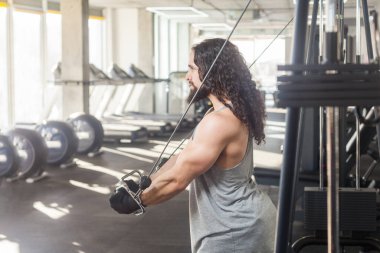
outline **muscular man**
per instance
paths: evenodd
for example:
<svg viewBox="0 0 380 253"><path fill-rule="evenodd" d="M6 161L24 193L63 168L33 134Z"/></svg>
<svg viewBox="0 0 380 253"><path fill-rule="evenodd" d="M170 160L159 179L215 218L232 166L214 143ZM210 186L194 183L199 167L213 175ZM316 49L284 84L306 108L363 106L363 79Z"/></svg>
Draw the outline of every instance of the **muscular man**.
<svg viewBox="0 0 380 253"><path fill-rule="evenodd" d="M179 155L171 158L157 173L153 174L151 186L142 193L141 198L143 205L148 206L158 204L172 198L190 185L190 225L191 245L193 253L238 253L265 253L273 252L273 247L276 216L275 207L267 195L259 190L252 179L253 161L253 141L259 144L265 139L264 130L265 110L263 100L253 81L245 62L235 45L228 42L201 89L200 85L217 54L224 43L224 39L208 39L194 46L191 50L186 78L189 83L191 92L190 97L199 89L196 99L209 98L212 103L213 107L198 124L191 139ZM120 213L130 213L138 209L128 195L111 196L111 206Z"/></svg>

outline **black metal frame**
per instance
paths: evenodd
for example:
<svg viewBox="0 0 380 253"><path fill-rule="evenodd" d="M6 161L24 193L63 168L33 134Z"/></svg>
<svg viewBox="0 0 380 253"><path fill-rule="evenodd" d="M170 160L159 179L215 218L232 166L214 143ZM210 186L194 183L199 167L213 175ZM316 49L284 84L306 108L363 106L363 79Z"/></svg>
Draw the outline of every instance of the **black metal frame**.
<svg viewBox="0 0 380 253"><path fill-rule="evenodd" d="M284 253L285 248L289 253L291 245L291 235L290 233L292 224L290 223L289 219L291 215L294 196L295 192L294 193L298 173L293 169L295 169L297 146L297 136L299 125L300 109L296 107L292 107L287 110L284 146L283 163L281 170L279 193L278 210L275 246L275 253ZM305 48L307 20L308 15L309 1L298 0L295 9L294 36L292 58L292 64L304 64L305 54Z"/></svg>
<svg viewBox="0 0 380 253"><path fill-rule="evenodd" d="M293 48L291 64L285 67L280 66L279 70L289 71L293 74L285 77L279 77L279 81L287 81L288 85L279 86L278 101L282 107L287 107L286 128L285 135L283 161L280 180L275 248L275 252L294 252L291 248L295 190L297 185L300 163L300 149L302 133L300 124L302 112L298 107L304 107L322 105L340 107L355 105L379 105L380 90L378 86L380 76L378 72L380 67L376 64L349 64L343 65L337 64L338 60L342 60L343 54L338 55L338 41L341 51L344 26L343 20L339 25L342 33L330 32L326 34L325 63L321 65L305 65L306 29L309 1L298 0L295 9L295 16ZM351 88L350 92L344 92L346 100L330 90L324 93L324 89L334 86L338 89L343 90L339 83L342 79L342 75L331 75L331 69L337 73L345 73L348 80L352 81L352 77L371 90L370 92L363 91L363 87L358 88L357 83L345 84L343 89ZM372 49L368 19L368 7L365 0L363 0L363 14L367 40L367 48ZM281 96L297 97L295 90L298 92L301 87L305 88L303 95L310 95L307 100L299 100L285 99ZM311 38L308 46L307 64L310 60L315 27L315 20L312 16ZM346 140L341 133L345 126L340 126L339 143L339 153L343 154ZM331 97L323 101L323 99L310 100L317 90ZM312 73L316 71L315 84L310 84L310 75L303 75L307 73ZM318 0L314 0L313 16L317 13L316 8ZM345 157L339 156L339 167L341 167ZM339 116L344 117L346 110L339 110ZM307 85L297 83L305 80L309 81ZM341 243L349 245L351 243L343 239ZM373 59L373 54L369 53L369 59ZM343 12L343 5L339 11ZM362 98L358 97L362 92ZM336 245L339 245L339 237Z"/></svg>

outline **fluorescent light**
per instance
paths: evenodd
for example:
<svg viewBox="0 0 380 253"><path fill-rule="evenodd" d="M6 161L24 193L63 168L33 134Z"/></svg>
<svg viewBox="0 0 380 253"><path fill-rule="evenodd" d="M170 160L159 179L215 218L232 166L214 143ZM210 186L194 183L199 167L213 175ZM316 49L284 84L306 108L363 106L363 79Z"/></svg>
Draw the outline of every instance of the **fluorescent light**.
<svg viewBox="0 0 380 253"><path fill-rule="evenodd" d="M147 7L146 10L168 18L183 18L204 17L208 17L208 16L205 12L200 11L193 7Z"/></svg>
<svg viewBox="0 0 380 253"><path fill-rule="evenodd" d="M309 1L312 5L314 2L313 0L309 0ZM296 4L297 0L293 0L293 3ZM345 3L348 1L346 0L342 1ZM326 2L327 1L324 1L324 5ZM302 1L303 1L304 0L302 0Z"/></svg>
<svg viewBox="0 0 380 253"><path fill-rule="evenodd" d="M229 25L225 23L200 23L196 24L193 24L192 26L200 30L215 31L219 31L232 30L232 27Z"/></svg>

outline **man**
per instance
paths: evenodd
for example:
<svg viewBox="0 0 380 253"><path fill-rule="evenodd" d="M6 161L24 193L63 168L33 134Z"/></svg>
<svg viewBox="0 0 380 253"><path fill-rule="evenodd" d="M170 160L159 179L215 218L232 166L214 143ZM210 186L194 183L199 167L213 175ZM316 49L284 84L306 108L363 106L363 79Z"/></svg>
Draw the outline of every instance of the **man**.
<svg viewBox="0 0 380 253"><path fill-rule="evenodd" d="M184 190L190 183L190 228L192 253L216 253L251 252L260 253L273 252L274 235L276 215L275 207L267 195L258 189L252 179L253 161L253 140L259 144L265 139L264 130L265 110L262 97L251 79L251 74L237 48L231 42L227 43L215 65L201 88L201 83L225 40L221 39L211 39L194 46L191 51L186 78L189 83L191 92L190 97L199 89L196 99L209 98L212 103L213 107L198 124L191 139L179 155L171 158L158 172L152 175L152 184L140 195L143 205L148 206L161 203L173 197ZM118 194L111 198L111 206L120 213L129 213L139 209L127 194Z"/></svg>

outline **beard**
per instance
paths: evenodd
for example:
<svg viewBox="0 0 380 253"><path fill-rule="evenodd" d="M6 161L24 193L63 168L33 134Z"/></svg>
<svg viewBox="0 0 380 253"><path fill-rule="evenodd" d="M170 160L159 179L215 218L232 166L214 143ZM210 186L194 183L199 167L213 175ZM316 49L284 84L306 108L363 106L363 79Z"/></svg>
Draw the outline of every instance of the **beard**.
<svg viewBox="0 0 380 253"><path fill-rule="evenodd" d="M197 93L197 94L194 100L193 101L193 102L197 102L208 97L209 93L209 92L202 84L202 86L198 93L197 92L198 90L191 82L190 84L192 85L193 89L190 89L190 92L186 100L188 104L189 103L190 103L195 95Z"/></svg>

